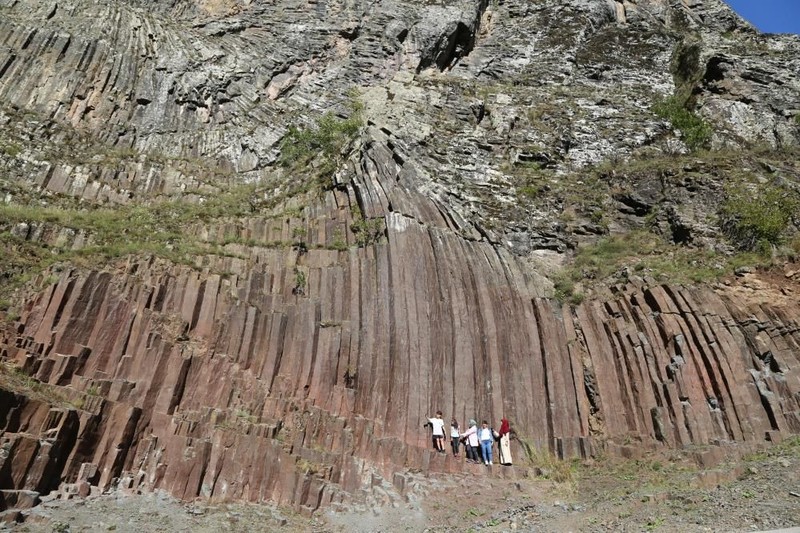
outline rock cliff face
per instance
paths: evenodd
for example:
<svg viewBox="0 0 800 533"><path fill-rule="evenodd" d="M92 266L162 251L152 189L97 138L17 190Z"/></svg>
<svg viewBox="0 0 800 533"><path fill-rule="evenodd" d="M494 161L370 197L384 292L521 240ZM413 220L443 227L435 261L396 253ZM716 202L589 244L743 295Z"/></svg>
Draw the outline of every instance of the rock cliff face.
<svg viewBox="0 0 800 533"><path fill-rule="evenodd" d="M5 202L1 217L6 308L0 358L10 363L0 390L0 489L48 492L64 481L169 492L180 498L272 500L309 510L350 499L386 501L391 485L403 492L405 468L457 471L463 464L431 453L421 421L438 408L458 419L509 417L519 437L514 446L549 450L562 457L701 445L746 446L800 432L800 334L797 277L789 265L780 282L752 273L729 282L685 285L627 269L624 282L569 304L559 295L558 272L578 248L608 234L648 231L684 247L733 253L717 214L726 183L741 176L798 189L795 151L800 139L800 38L760 35L716 0L648 1L609 0L412 2L208 0L24 2L1 0L0 13L0 165ZM674 93L690 95L691 108L710 125L710 155L687 155L688 138L653 111L653 103Z"/></svg>

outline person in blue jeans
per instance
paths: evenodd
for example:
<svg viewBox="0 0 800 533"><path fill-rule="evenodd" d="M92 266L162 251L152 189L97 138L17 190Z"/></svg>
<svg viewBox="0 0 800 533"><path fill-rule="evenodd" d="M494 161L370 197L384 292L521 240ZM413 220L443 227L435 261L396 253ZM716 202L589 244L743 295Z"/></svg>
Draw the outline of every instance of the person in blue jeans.
<svg viewBox="0 0 800 533"><path fill-rule="evenodd" d="M483 420L481 429L479 431L479 440L483 459L485 465L492 465L492 451L494 440L492 432L486 420Z"/></svg>

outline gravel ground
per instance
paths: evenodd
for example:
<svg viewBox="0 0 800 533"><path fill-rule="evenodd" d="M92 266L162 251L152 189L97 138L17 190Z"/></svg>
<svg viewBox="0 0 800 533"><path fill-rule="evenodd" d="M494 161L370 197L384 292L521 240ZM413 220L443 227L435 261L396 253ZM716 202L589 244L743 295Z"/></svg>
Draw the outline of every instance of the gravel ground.
<svg viewBox="0 0 800 533"><path fill-rule="evenodd" d="M355 504L336 511L323 510L308 518L275 506L238 504L218 505L179 502L161 493L137 495L115 492L85 499L47 501L35 508L24 524L0 526L19 532L76 532L93 531L144 532L216 532L223 531L348 532L407 531L448 532L478 531L485 532L518 531L542 532L603 531L749 532L800 526L800 439L793 439L769 450L709 469L700 469L680 454L619 462L597 461L581 464L553 463L537 467L494 467L490 476L484 466L476 465L472 474L446 475L409 474L411 491L403 503L375 508Z"/></svg>

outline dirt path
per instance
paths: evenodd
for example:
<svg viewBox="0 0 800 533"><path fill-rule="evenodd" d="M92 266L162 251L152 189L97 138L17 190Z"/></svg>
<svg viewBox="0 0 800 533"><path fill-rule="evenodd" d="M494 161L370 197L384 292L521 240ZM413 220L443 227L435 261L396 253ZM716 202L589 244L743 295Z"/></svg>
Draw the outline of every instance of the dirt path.
<svg viewBox="0 0 800 533"><path fill-rule="evenodd" d="M585 464L552 463L545 466L492 467L491 475L484 466L476 465L474 474L444 475L408 474L411 488L405 502L378 508L355 505L335 512L327 509L308 518L274 506L237 504L225 505L185 504L161 494L129 495L117 492L83 500L52 500L39 505L24 524L5 526L17 531L44 532L114 531L123 532L213 532L226 531L399 532L404 531L453 532L473 531L490 532L513 531L548 532L581 531L747 532L800 526L800 439L794 439L769 450L709 469L698 468L682 454L621 462L596 461Z"/></svg>

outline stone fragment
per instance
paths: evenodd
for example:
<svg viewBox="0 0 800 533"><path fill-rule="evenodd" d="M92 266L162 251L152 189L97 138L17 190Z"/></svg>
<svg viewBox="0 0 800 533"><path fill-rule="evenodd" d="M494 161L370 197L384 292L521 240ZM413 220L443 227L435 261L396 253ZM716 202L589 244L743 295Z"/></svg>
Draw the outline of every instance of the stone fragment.
<svg viewBox="0 0 800 533"><path fill-rule="evenodd" d="M15 509L10 509L8 510L0 511L0 523L9 524L15 523L19 523L23 522L24 518L23 514L19 510Z"/></svg>
<svg viewBox="0 0 800 533"><path fill-rule="evenodd" d="M0 510L9 509L14 509L23 510L32 508L40 502L40 497L39 492L27 490L9 490L5 489L0 491Z"/></svg>

